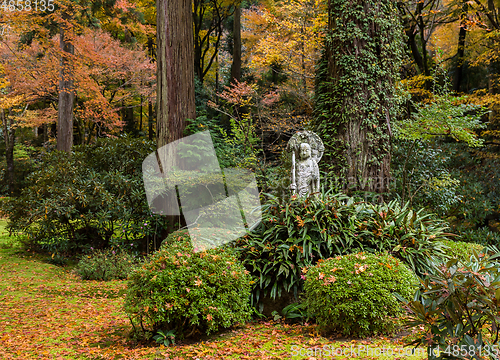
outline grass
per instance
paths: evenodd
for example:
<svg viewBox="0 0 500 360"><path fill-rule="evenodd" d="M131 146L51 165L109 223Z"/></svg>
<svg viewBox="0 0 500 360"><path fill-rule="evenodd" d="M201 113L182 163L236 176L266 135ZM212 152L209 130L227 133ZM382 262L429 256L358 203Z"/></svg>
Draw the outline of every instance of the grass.
<svg viewBox="0 0 500 360"><path fill-rule="evenodd" d="M427 356L406 356L404 352L394 350L394 355L379 356L375 349L403 348L403 339L381 337L366 339L349 339L331 338L320 336L315 325L293 325L282 322L257 321L194 341L187 341L168 347L159 347L154 344L139 344L128 338L132 327L122 307L126 286L126 281L99 282L95 281L82 281L66 269L43 262L43 257L21 249L5 230L6 221L0 220L0 325L0 359L7 359L177 359L320 359L324 358L351 359L423 359ZM334 355L344 354L334 357L328 356L328 351Z"/></svg>

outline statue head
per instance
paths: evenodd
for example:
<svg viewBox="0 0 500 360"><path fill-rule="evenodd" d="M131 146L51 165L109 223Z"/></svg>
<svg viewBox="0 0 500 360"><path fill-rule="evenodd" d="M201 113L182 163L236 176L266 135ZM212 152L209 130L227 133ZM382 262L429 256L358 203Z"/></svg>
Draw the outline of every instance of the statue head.
<svg viewBox="0 0 500 360"><path fill-rule="evenodd" d="M302 143L300 146L300 158L303 160L305 160L311 157L311 149L310 145L306 143Z"/></svg>

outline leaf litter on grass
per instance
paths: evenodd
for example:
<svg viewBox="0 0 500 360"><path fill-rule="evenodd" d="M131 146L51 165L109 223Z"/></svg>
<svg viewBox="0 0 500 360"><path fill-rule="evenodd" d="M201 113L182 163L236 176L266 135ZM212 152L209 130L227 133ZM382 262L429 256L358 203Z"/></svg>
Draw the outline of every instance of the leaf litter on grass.
<svg viewBox="0 0 500 360"><path fill-rule="evenodd" d="M131 330L130 322L122 309L126 286L126 281L99 282L95 281L82 281L64 269L40 261L39 257L10 248L1 248L0 253L0 326L0 359L154 359L158 360L183 359L313 359L319 357L303 356L292 356L293 345L305 349L320 349L326 345L334 347L344 347L349 343L319 336L314 325L306 326L266 321L253 322L221 333L201 338L196 342L187 340L169 347L135 343L128 336ZM372 346L403 346L386 339L373 339ZM354 359L367 359L370 357L348 357ZM420 359L417 357L405 357L405 359Z"/></svg>

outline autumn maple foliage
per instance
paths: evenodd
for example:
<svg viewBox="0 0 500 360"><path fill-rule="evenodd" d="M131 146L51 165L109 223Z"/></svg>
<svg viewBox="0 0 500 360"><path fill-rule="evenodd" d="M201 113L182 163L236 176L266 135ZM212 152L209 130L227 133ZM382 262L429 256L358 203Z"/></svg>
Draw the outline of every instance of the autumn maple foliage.
<svg viewBox="0 0 500 360"><path fill-rule="evenodd" d="M74 71L74 92L76 97L75 110L75 125L89 136L96 135L112 134L121 129L123 125L118 112L124 104L128 104L130 100L141 96L146 99L154 97L155 67L148 58L145 52L138 46L131 45L125 46L101 30L84 29L82 33L75 38L75 54L71 55ZM49 39L36 38L28 45L22 43L23 29L15 29L1 39L0 54L0 62L4 69L3 80L9 82L7 96L25 109L24 115L18 119L17 125L31 127L40 126L57 120L58 90L61 51L57 34ZM16 96L22 94L22 103ZM4 94L2 102L7 101Z"/></svg>

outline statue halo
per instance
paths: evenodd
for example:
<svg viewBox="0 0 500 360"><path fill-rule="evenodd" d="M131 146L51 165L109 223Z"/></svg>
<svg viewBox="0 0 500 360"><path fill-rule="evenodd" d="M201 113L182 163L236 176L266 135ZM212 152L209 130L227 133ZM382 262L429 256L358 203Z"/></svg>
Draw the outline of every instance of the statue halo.
<svg viewBox="0 0 500 360"><path fill-rule="evenodd" d="M311 131L300 131L295 134L290 139L287 146L287 151L290 155L293 151L297 156L300 149L300 144L307 143L311 148L311 157L317 164L321 159L324 152L324 145L321 139L318 135Z"/></svg>

